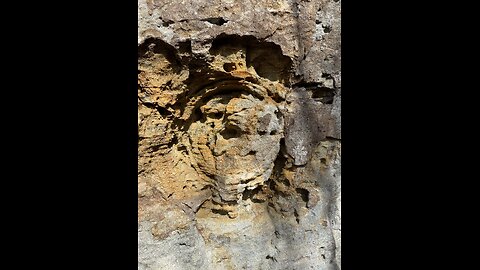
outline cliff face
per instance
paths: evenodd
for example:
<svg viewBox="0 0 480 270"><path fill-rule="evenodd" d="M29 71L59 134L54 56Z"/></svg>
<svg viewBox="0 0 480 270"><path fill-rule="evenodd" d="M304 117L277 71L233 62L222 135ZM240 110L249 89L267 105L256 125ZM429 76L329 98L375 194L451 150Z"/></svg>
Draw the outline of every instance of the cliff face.
<svg viewBox="0 0 480 270"><path fill-rule="evenodd" d="M340 107L341 97L340 48L340 1L329 0L291 1L258 0L254 1L195 1L139 0L138 5L138 259L138 269L340 269L340 215L340 163L341 151Z"/></svg>

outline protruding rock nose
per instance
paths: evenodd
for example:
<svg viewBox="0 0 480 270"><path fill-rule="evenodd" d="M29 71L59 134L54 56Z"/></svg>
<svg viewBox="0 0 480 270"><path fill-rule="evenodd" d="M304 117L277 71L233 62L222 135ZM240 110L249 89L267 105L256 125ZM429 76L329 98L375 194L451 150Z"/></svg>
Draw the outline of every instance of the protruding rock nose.
<svg viewBox="0 0 480 270"><path fill-rule="evenodd" d="M249 115L250 111L249 109L253 108L256 105L251 101L246 99L234 98L227 104L225 114L227 121L227 125L236 127L245 132L248 131L249 126L251 126L252 118L253 116Z"/></svg>

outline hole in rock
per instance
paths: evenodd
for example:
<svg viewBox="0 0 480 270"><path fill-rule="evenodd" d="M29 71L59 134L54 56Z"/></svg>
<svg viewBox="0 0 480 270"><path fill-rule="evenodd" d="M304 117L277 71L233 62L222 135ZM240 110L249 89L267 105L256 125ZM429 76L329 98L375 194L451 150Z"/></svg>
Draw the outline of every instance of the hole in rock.
<svg viewBox="0 0 480 270"><path fill-rule="evenodd" d="M234 63L226 63L223 65L223 69L228 72L230 72L237 69L236 68L236 67Z"/></svg>

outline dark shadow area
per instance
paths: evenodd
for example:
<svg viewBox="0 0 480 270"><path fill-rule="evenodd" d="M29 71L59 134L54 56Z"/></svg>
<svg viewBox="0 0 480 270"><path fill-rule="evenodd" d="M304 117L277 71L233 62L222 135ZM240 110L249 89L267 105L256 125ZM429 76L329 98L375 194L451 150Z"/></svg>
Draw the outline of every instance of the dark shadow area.
<svg viewBox="0 0 480 270"><path fill-rule="evenodd" d="M213 17L215 18L211 18L201 19L201 21L205 21L211 24L217 25L220 26L228 22L228 20L226 20L222 17Z"/></svg>
<svg viewBox="0 0 480 270"><path fill-rule="evenodd" d="M142 44L138 46L138 52L137 56L139 61L150 58L154 57L155 54L160 54L164 56L170 64L171 68L177 73L181 70L182 63L176 48L160 39L151 37L146 39Z"/></svg>
<svg viewBox="0 0 480 270"><path fill-rule="evenodd" d="M212 42L212 46L210 50L210 54L219 54L226 56L228 55L222 54L221 48L230 47L243 47L246 51L246 61L248 67L254 67L258 75L272 81L280 81L281 83L288 84L290 72L292 67L292 62L290 58L284 55L280 46L272 42L260 40L250 35L241 36L237 35L231 35L221 34Z"/></svg>

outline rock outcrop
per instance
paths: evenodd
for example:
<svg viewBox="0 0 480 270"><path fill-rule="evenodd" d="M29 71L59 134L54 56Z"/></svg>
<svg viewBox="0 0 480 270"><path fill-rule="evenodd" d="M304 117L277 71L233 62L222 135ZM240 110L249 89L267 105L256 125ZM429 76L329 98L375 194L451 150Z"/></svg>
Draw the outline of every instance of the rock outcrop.
<svg viewBox="0 0 480 270"><path fill-rule="evenodd" d="M341 100L340 45L340 1L329 0L253 1L182 1L138 0L138 13L138 264L138 269L340 269L341 236L340 204L341 152L340 106Z"/></svg>

